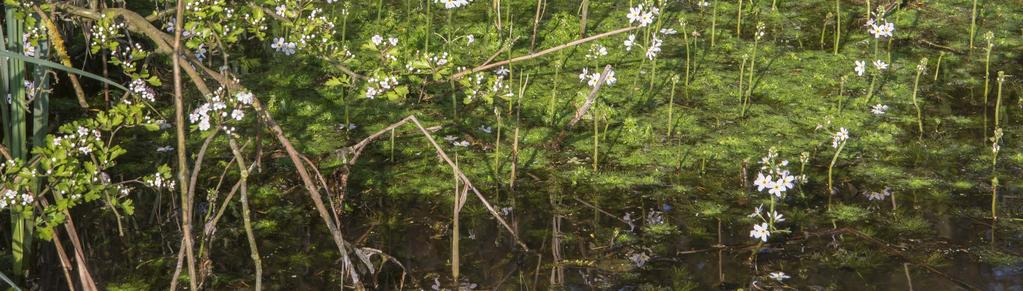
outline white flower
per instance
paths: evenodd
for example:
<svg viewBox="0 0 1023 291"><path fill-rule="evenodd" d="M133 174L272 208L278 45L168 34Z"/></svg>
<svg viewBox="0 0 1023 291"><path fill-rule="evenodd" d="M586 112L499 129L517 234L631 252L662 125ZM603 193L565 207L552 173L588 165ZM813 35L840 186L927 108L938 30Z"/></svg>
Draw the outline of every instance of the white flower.
<svg viewBox="0 0 1023 291"><path fill-rule="evenodd" d="M766 189L771 188L772 181L772 177L770 175L766 176L763 175L763 173L758 173L758 178L754 181L754 185L758 187L758 191L762 191Z"/></svg>
<svg viewBox="0 0 1023 291"><path fill-rule="evenodd" d="M399 39L395 37L389 37L388 40L391 46L397 46Z"/></svg>
<svg viewBox="0 0 1023 291"><path fill-rule="evenodd" d="M480 128L480 130L488 134L492 132L492 127L483 125Z"/></svg>
<svg viewBox="0 0 1023 291"><path fill-rule="evenodd" d="M699 7L708 7L712 4L706 1L700 1L698 4Z"/></svg>
<svg viewBox="0 0 1023 291"><path fill-rule="evenodd" d="M280 38L275 38L273 43L271 44L271 48L275 49L278 52L283 53L286 55L293 55L296 51L297 45L293 42L288 42L282 37L278 37Z"/></svg>
<svg viewBox="0 0 1023 291"><path fill-rule="evenodd" d="M873 64L877 70L882 71L887 69L888 68L888 64L881 60L875 60L873 63Z"/></svg>
<svg viewBox="0 0 1023 291"><path fill-rule="evenodd" d="M795 177L790 175L788 171L783 171L780 176L778 180L775 183L780 185L784 190L781 191L784 191L795 188L794 187L794 183Z"/></svg>
<svg viewBox="0 0 1023 291"><path fill-rule="evenodd" d="M839 144L844 141L848 139L849 137L848 131L843 127L837 132L833 135L833 148L838 148Z"/></svg>
<svg viewBox="0 0 1023 291"><path fill-rule="evenodd" d="M630 12L626 16L629 21L629 25L637 21L642 28L652 23L654 19L654 15L660 12L656 7L651 9L651 11L645 12L643 10L643 5L639 5L630 9Z"/></svg>
<svg viewBox="0 0 1023 291"><path fill-rule="evenodd" d="M589 76L589 72L588 68L583 68L583 70L581 74L579 76L580 81L585 81Z"/></svg>
<svg viewBox="0 0 1023 291"><path fill-rule="evenodd" d="M473 44L475 41L475 36L471 34L470 34L466 36L467 42L467 44Z"/></svg>
<svg viewBox="0 0 1023 291"><path fill-rule="evenodd" d="M754 229L750 231L750 237L761 240L764 242L767 242L771 232L768 231L769 226L767 222L759 224L754 224Z"/></svg>
<svg viewBox="0 0 1023 291"><path fill-rule="evenodd" d="M871 108L871 112L876 115L880 116L885 114L889 107L887 105L881 104L876 104Z"/></svg>
<svg viewBox="0 0 1023 291"><path fill-rule="evenodd" d="M677 34L677 31L675 29L669 28L663 28L659 31L661 34L668 35L672 35Z"/></svg>
<svg viewBox="0 0 1023 291"><path fill-rule="evenodd" d="M784 184L780 183L780 179L779 181L771 182L769 190L768 189L769 194L774 195L778 197L782 197L782 195L786 190L786 188Z"/></svg>
<svg viewBox="0 0 1023 291"><path fill-rule="evenodd" d="M890 188L886 187L880 192L868 192L864 193L866 197L867 195L868 200L873 201L877 200L878 201L885 200L887 197L891 195L891 191Z"/></svg>
<svg viewBox="0 0 1023 291"><path fill-rule="evenodd" d="M235 97L236 97L237 101L243 104L252 104L253 100L253 94L250 92L238 92Z"/></svg>
<svg viewBox="0 0 1023 291"><path fill-rule="evenodd" d="M759 205L760 206L755 207L754 212L748 215L748 217L756 217L760 216L762 212L763 204Z"/></svg>
<svg viewBox="0 0 1023 291"><path fill-rule="evenodd" d="M283 5L280 5L275 8L275 12L277 15L286 17L286 13L287 9L286 5L282 4Z"/></svg>
<svg viewBox="0 0 1023 291"><path fill-rule="evenodd" d="M378 35L374 35L371 39L371 40L374 44L378 46L382 44L384 40L382 36Z"/></svg>
<svg viewBox="0 0 1023 291"><path fill-rule="evenodd" d="M198 127L200 131L205 131L209 129L211 125L210 122L211 121L207 118L200 120L199 124L198 122Z"/></svg>
<svg viewBox="0 0 1023 291"><path fill-rule="evenodd" d="M868 33L872 34L876 38L888 37L892 37L895 29L894 24L886 21L885 19L883 23L873 20L875 19L869 19L867 25L871 28L868 28Z"/></svg>
<svg viewBox="0 0 1023 291"><path fill-rule="evenodd" d="M234 109L231 113L231 117L236 120L242 120L244 116L244 112L243 111L238 109Z"/></svg>
<svg viewBox="0 0 1023 291"><path fill-rule="evenodd" d="M855 66L854 70L858 76L863 76L865 73L866 69L866 65L865 61L860 60L856 60L858 61L855 61Z"/></svg>
<svg viewBox="0 0 1023 291"><path fill-rule="evenodd" d="M784 219L783 214L779 213L776 211L772 211L772 212L768 214L768 215L774 223L778 223L783 222L785 221L785 217Z"/></svg>
<svg viewBox="0 0 1023 291"><path fill-rule="evenodd" d="M634 22L639 21L642 14L642 5L638 5L637 7L630 8L630 12L625 16L629 19L629 23L632 24Z"/></svg>
<svg viewBox="0 0 1023 291"><path fill-rule="evenodd" d="M507 68L503 66L496 71L496 74L499 76L508 76L510 72L511 71Z"/></svg>
<svg viewBox="0 0 1023 291"><path fill-rule="evenodd" d="M200 44L195 51L194 55L199 61L203 61L205 57L207 50L205 47L205 44Z"/></svg>
<svg viewBox="0 0 1023 291"><path fill-rule="evenodd" d="M661 40L655 36L655 37L652 38L650 47L647 49L646 56L648 59L652 60L657 56L660 51L661 53L661 48L662 40Z"/></svg>
<svg viewBox="0 0 1023 291"><path fill-rule="evenodd" d="M626 46L626 51L631 51L632 47L636 44L636 38L635 34L630 34L626 40L624 42L625 48Z"/></svg>
<svg viewBox="0 0 1023 291"><path fill-rule="evenodd" d="M770 278L775 280L779 282L783 282L782 281L787 279L791 277L787 275L783 272L773 272L769 274L769 276Z"/></svg>
<svg viewBox="0 0 1023 291"><path fill-rule="evenodd" d="M469 4L469 0L436 0L433 2L444 4L446 9L450 9L457 8L468 5Z"/></svg>
<svg viewBox="0 0 1023 291"><path fill-rule="evenodd" d="M174 147L170 146L162 146L164 147L160 147L155 151L160 152L169 152L174 150Z"/></svg>

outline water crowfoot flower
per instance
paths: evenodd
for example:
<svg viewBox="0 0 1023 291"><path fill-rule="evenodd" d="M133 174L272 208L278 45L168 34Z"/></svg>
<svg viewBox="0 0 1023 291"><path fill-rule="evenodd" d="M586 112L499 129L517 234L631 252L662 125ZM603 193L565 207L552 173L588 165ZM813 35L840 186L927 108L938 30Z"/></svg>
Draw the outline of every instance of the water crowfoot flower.
<svg viewBox="0 0 1023 291"><path fill-rule="evenodd" d="M769 274L769 276L770 278L779 282L783 282L781 281L791 278L783 272L773 272Z"/></svg>
<svg viewBox="0 0 1023 291"><path fill-rule="evenodd" d="M885 62L881 60L875 60L873 63L873 64L877 70L882 71L886 70L888 68L888 64Z"/></svg>
<svg viewBox="0 0 1023 291"><path fill-rule="evenodd" d="M636 38L635 34L630 34L623 44L625 45L626 51L631 51L632 47L636 44Z"/></svg>
<svg viewBox="0 0 1023 291"><path fill-rule="evenodd" d="M659 13L659 9L655 7L648 11L643 11L643 5L639 5L630 9L630 12L625 16L629 19L629 24L636 22L638 22L640 27L644 27L650 24L654 21L654 15Z"/></svg>
<svg viewBox="0 0 1023 291"><path fill-rule="evenodd" d="M652 38L650 47L647 49L646 56L648 59L653 60L661 51L662 40L661 40L655 36L655 37Z"/></svg>
<svg viewBox="0 0 1023 291"><path fill-rule="evenodd" d="M860 60L856 60L858 61L855 61L855 66L854 70L858 77L859 76L863 76L865 73L866 69L866 65L865 61Z"/></svg>
<svg viewBox="0 0 1023 291"><path fill-rule="evenodd" d="M871 112L875 115L876 115L880 116L885 114L889 107L887 105L881 104L876 104L871 108Z"/></svg>
<svg viewBox="0 0 1023 291"><path fill-rule="evenodd" d="M765 222L766 223L756 224L754 225L754 229L750 231L750 238L758 239L764 242L767 242L770 235L769 229L769 224Z"/></svg>
<svg viewBox="0 0 1023 291"><path fill-rule="evenodd" d="M839 131L834 134L833 135L833 148L838 148L839 144L849 138L849 134L846 128L842 127Z"/></svg>
<svg viewBox="0 0 1023 291"><path fill-rule="evenodd" d="M445 8L448 9L452 9L462 7L467 5L470 4L470 0L436 0L433 2L440 4L444 4Z"/></svg>

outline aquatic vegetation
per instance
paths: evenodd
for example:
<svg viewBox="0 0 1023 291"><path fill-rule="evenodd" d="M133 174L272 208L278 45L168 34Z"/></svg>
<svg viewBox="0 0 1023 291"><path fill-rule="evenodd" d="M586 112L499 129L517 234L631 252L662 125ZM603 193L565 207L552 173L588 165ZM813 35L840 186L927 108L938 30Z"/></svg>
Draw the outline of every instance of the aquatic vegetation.
<svg viewBox="0 0 1023 291"><path fill-rule="evenodd" d="M1019 283L1004 275L1018 270L1022 229L1019 225L1023 142L1016 137L1021 107L1018 56L1023 8L1008 1L663 1L429 0L425 1L157 0L153 1L7 1L4 7L0 121L3 129L0 174L0 226L8 228L0 273L21 289L372 289L622 289L626 290L783 289L1010 289Z"/></svg>

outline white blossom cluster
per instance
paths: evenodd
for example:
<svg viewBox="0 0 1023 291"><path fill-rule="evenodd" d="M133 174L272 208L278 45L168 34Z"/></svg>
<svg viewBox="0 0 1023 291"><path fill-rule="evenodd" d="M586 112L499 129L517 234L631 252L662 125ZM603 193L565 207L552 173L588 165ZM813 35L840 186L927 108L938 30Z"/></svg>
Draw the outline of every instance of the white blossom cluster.
<svg viewBox="0 0 1023 291"><path fill-rule="evenodd" d="M17 192L11 189L4 189L2 195L0 195L0 210L9 206L30 206L34 201L34 197L27 193L18 194Z"/></svg>
<svg viewBox="0 0 1023 291"><path fill-rule="evenodd" d="M652 60L657 57L657 56L661 51L662 40L660 39L659 39L656 35L652 38L651 43L646 52L646 57L651 60Z"/></svg>
<svg viewBox="0 0 1023 291"><path fill-rule="evenodd" d="M845 141L850 137L848 132L846 128L843 127L837 132L833 134L833 148L838 148L840 144L841 143Z"/></svg>
<svg viewBox="0 0 1023 291"><path fill-rule="evenodd" d="M243 119L245 115L243 108L247 105L251 105L253 101L253 96L251 92L240 92L236 93L233 99L221 97L224 95L224 89L220 87L214 95L210 97L210 100L194 110L189 116L190 122L197 125L198 129L201 131L209 130L213 124L215 118L229 118L239 121ZM230 135L233 131L233 127L225 127ZM233 108L228 112L229 103L233 103Z"/></svg>
<svg viewBox="0 0 1023 291"><path fill-rule="evenodd" d="M380 77L382 78L373 77L368 80L368 84L366 93L366 97L370 99L374 99L378 96L387 92L399 85L397 78L393 76L388 76L386 77Z"/></svg>
<svg viewBox="0 0 1023 291"><path fill-rule="evenodd" d="M156 172L153 176L147 177L143 179L143 183L147 186L158 189L163 189L172 190L176 187L176 183L173 178L174 177L166 176L160 172Z"/></svg>
<svg viewBox="0 0 1023 291"><path fill-rule="evenodd" d="M105 25L97 24L92 27L92 39L91 45L100 46L106 43L115 39L119 35L118 31L126 28L126 24L119 22L117 22L110 25Z"/></svg>
<svg viewBox="0 0 1023 291"><path fill-rule="evenodd" d="M445 8L448 9L452 9L462 7L468 5L472 1L466 0L436 0L433 2L440 4L444 4Z"/></svg>
<svg viewBox="0 0 1023 291"><path fill-rule="evenodd" d="M762 191L767 190L769 194L776 196L781 198L786 191L793 189L795 185L796 177L791 175L789 171L783 168L790 164L786 159L779 162L774 162L777 157L777 153L773 149L768 152L768 155L762 158L760 162L761 168L757 178L754 182L754 186L756 186L758 191Z"/></svg>
<svg viewBox="0 0 1023 291"><path fill-rule="evenodd" d="M886 187L881 191L880 192L874 191L870 191L864 192L864 195L871 201L879 201L884 200L889 196L891 195L891 191L890 188Z"/></svg>
<svg viewBox="0 0 1023 291"><path fill-rule="evenodd" d="M140 98L147 101L151 102L155 102L155 92L144 80L140 79L134 79L130 84L129 88L131 92ZM130 104L130 101L124 101Z"/></svg>
<svg viewBox="0 0 1023 291"><path fill-rule="evenodd" d="M75 149L82 154L90 154L93 150L93 143L102 143L100 132L98 130L85 128L86 127L79 126L73 133L54 137L53 142L54 145L71 147Z"/></svg>
<svg viewBox="0 0 1023 291"><path fill-rule="evenodd" d="M599 83L602 72L597 72L595 69L592 74L588 68L583 68L582 72L579 76L580 81L586 82L588 86L594 87ZM613 69L608 71L608 74L604 81L606 85L610 86L614 84L617 80Z"/></svg>
<svg viewBox="0 0 1023 291"><path fill-rule="evenodd" d="M608 51L606 47L600 44L595 44L590 47L590 48L586 56L587 59L593 60L608 55Z"/></svg>
<svg viewBox="0 0 1023 291"><path fill-rule="evenodd" d="M453 145L459 147L466 147L470 145L469 141L463 140L459 141L457 137L450 135L444 136L444 140L449 142Z"/></svg>
<svg viewBox="0 0 1023 291"><path fill-rule="evenodd" d="M637 23L638 21L639 26L643 27L647 26L653 22L655 18L655 15L659 15L659 9L656 7L651 7L651 9L647 11L644 11L642 3L636 7L630 8L630 12L625 16L629 19L629 24Z"/></svg>
<svg viewBox="0 0 1023 291"><path fill-rule="evenodd" d="M884 19L877 20L873 19L869 19L866 24L869 28L868 27L868 32L876 38L888 38L892 37L895 29L894 24Z"/></svg>

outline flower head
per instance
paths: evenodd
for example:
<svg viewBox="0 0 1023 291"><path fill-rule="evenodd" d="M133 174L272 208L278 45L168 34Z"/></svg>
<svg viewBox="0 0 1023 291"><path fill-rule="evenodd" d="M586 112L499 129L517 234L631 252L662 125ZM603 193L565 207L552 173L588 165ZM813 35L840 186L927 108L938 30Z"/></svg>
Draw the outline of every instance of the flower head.
<svg viewBox="0 0 1023 291"><path fill-rule="evenodd" d="M783 282L782 281L787 279L791 277L787 275L783 272L773 272L769 274L769 276L770 278L775 280L779 282Z"/></svg>
<svg viewBox="0 0 1023 291"><path fill-rule="evenodd" d="M750 232L750 237L756 239L762 240L763 242L767 242L770 235L770 231L768 230L769 224L765 222L760 224L754 224L753 228Z"/></svg>
<svg viewBox="0 0 1023 291"><path fill-rule="evenodd" d="M866 69L866 65L865 61L860 60L856 60L858 61L855 61L855 66L854 70L858 76L863 76L865 73Z"/></svg>

